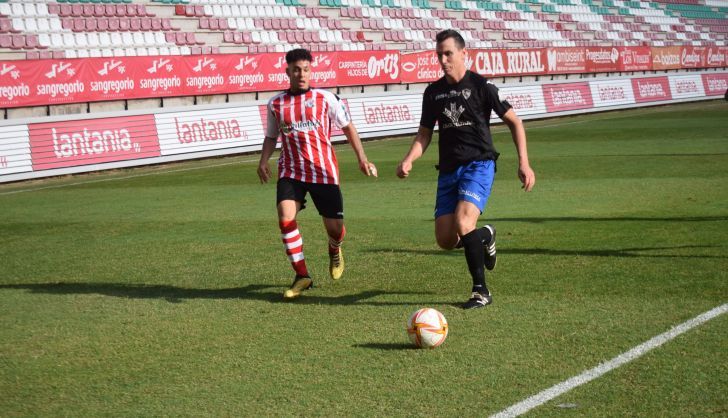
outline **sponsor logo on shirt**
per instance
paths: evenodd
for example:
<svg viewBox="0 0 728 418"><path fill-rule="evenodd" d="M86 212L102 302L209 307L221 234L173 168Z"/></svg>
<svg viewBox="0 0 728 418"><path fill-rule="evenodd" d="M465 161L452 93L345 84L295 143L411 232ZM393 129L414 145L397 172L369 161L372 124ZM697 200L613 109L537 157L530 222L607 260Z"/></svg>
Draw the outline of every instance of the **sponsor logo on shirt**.
<svg viewBox="0 0 728 418"><path fill-rule="evenodd" d="M438 100L455 97L461 95L467 100L471 94L471 90L469 89L464 89L463 91L459 91L451 90L451 91L447 93L443 93L436 95L434 99Z"/></svg>
<svg viewBox="0 0 728 418"><path fill-rule="evenodd" d="M282 125L281 128L282 132L286 135L290 133L295 130L296 131L313 131L318 129L322 124L317 120L305 120L307 121L294 122L290 124Z"/></svg>
<svg viewBox="0 0 728 418"><path fill-rule="evenodd" d="M462 105L459 105L453 102L450 103L450 108L445 108L442 113L449 118L452 123L443 124L442 128L447 129L452 127L456 127L472 125L472 122L468 121L461 122L459 119L465 109Z"/></svg>

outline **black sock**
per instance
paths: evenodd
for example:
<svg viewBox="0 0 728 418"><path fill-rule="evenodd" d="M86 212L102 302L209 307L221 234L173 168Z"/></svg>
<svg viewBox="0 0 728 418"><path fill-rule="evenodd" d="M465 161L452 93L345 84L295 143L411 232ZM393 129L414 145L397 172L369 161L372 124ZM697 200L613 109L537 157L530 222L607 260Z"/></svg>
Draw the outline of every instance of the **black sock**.
<svg viewBox="0 0 728 418"><path fill-rule="evenodd" d="M488 291L485 282L484 257L483 247L480 230L476 229L461 237L461 239L464 245L464 252L469 271L471 275L474 289L477 287L483 289L486 294Z"/></svg>

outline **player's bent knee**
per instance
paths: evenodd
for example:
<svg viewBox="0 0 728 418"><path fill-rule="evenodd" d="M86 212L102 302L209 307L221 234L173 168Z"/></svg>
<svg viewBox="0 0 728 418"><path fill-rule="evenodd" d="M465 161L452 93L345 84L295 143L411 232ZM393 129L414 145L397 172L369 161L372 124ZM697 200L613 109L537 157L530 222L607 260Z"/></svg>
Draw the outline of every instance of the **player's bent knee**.
<svg viewBox="0 0 728 418"><path fill-rule="evenodd" d="M457 244L457 237L453 238L447 237L437 237L436 241L437 241L438 246L442 249L446 250L450 250L454 249Z"/></svg>

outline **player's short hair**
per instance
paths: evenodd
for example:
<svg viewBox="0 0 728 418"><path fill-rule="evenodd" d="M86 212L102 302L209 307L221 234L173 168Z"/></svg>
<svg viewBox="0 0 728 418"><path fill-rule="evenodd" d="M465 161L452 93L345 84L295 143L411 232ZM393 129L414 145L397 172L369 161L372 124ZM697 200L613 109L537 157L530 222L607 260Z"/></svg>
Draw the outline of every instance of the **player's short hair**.
<svg viewBox="0 0 728 418"><path fill-rule="evenodd" d="M312 62L313 58L309 50L302 48L297 48L287 52L285 58L287 64L291 64L302 60Z"/></svg>
<svg viewBox="0 0 728 418"><path fill-rule="evenodd" d="M465 48L465 43L464 39L460 34L460 33L452 29L448 29L440 32L436 35L436 41L438 44L443 42L451 37L453 39L458 49L462 49Z"/></svg>

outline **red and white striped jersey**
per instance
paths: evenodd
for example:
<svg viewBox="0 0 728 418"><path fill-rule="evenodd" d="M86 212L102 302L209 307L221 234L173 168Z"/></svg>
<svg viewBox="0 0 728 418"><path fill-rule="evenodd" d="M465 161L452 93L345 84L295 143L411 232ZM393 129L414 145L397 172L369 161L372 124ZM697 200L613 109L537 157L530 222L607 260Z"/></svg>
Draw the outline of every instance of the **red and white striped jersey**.
<svg viewBox="0 0 728 418"><path fill-rule="evenodd" d="M289 178L309 183L328 184L339 184L338 164L330 138L331 123L342 129L352 121L345 105L336 95L326 90L314 88L300 94L292 95L288 90L271 98L268 103L267 127L265 136L271 138L282 137L281 153L278 162L278 178Z"/></svg>

